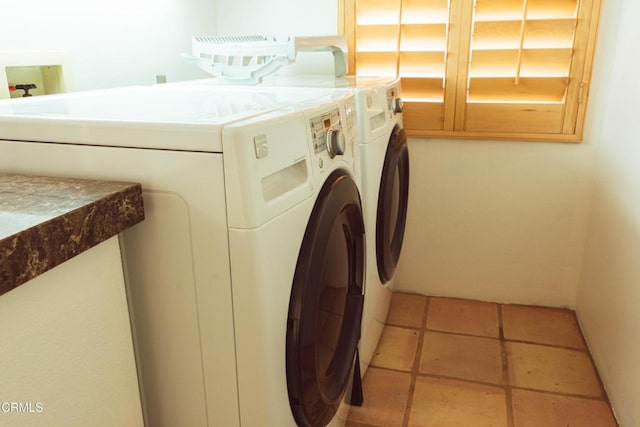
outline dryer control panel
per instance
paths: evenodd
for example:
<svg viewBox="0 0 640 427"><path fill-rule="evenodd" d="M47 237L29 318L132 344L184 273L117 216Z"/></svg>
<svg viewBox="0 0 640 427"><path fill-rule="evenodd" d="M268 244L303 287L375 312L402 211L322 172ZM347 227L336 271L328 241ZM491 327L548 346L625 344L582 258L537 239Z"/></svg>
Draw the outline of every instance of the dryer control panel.
<svg viewBox="0 0 640 427"><path fill-rule="evenodd" d="M310 124L314 150L315 154L318 154L328 149L330 145L330 140L336 132L340 132L340 115L339 110L337 107L320 115L312 117L310 120Z"/></svg>

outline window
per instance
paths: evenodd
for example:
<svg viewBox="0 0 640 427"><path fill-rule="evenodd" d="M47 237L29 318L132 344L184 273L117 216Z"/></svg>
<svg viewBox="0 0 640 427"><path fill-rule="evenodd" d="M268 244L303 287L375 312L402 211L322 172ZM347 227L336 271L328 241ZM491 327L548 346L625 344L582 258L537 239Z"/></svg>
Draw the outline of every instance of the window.
<svg viewBox="0 0 640 427"><path fill-rule="evenodd" d="M600 5L600 0L343 0L341 21L349 48L349 71L365 76L400 76L405 104L404 124L410 136L436 136L567 141L579 141L581 137Z"/></svg>

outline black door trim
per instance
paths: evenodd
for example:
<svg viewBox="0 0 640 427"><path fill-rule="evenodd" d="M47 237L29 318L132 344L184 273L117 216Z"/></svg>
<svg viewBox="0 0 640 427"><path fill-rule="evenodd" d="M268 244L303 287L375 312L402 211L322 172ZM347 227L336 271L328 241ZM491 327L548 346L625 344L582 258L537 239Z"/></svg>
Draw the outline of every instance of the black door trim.
<svg viewBox="0 0 640 427"><path fill-rule="evenodd" d="M390 137L384 161L379 189L376 224L376 253L379 277L384 285L393 278L402 247L406 223L409 181L409 158L406 133L400 126L396 125ZM396 176L399 182L396 188Z"/></svg>
<svg viewBox="0 0 640 427"><path fill-rule="evenodd" d="M365 272L365 234L361 203L357 185L345 171L336 170L326 180L315 203L303 239L293 280L287 325L286 344L286 370L290 405L295 419L299 426L313 427L326 425L334 416L349 384L359 338L364 298L363 292ZM341 296L337 317L341 319L340 325L331 329L319 321L324 297L337 288ZM320 340L328 334L332 334L332 354L326 355L327 346L322 347ZM348 254L336 263L339 268L327 260L327 254ZM345 283L341 287L333 288L326 283ZM326 273L338 277L325 277Z"/></svg>

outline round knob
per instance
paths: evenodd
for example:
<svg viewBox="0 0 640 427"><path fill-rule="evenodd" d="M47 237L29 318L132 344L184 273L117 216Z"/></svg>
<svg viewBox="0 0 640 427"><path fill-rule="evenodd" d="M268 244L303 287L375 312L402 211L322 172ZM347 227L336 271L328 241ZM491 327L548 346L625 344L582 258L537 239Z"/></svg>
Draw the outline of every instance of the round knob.
<svg viewBox="0 0 640 427"><path fill-rule="evenodd" d="M393 101L393 112L396 114L402 113L403 109L403 102L401 98L395 98Z"/></svg>
<svg viewBox="0 0 640 427"><path fill-rule="evenodd" d="M338 129L329 129L327 132L327 150L331 159L337 155L343 155L345 152L345 139L343 133Z"/></svg>

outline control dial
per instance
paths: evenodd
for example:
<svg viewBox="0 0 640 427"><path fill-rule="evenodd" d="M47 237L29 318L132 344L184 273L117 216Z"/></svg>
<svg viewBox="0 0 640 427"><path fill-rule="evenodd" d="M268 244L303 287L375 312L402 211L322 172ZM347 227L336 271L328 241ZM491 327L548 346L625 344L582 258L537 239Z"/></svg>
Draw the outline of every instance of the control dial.
<svg viewBox="0 0 640 427"><path fill-rule="evenodd" d="M399 98L393 98L393 103L392 107L393 109L393 113L396 114L402 113L403 109L403 103L402 98L397 97Z"/></svg>
<svg viewBox="0 0 640 427"><path fill-rule="evenodd" d="M345 152L346 145L344 136L340 129L336 128L337 129L329 129L327 132L327 150L330 158L333 158L337 155L343 155Z"/></svg>

